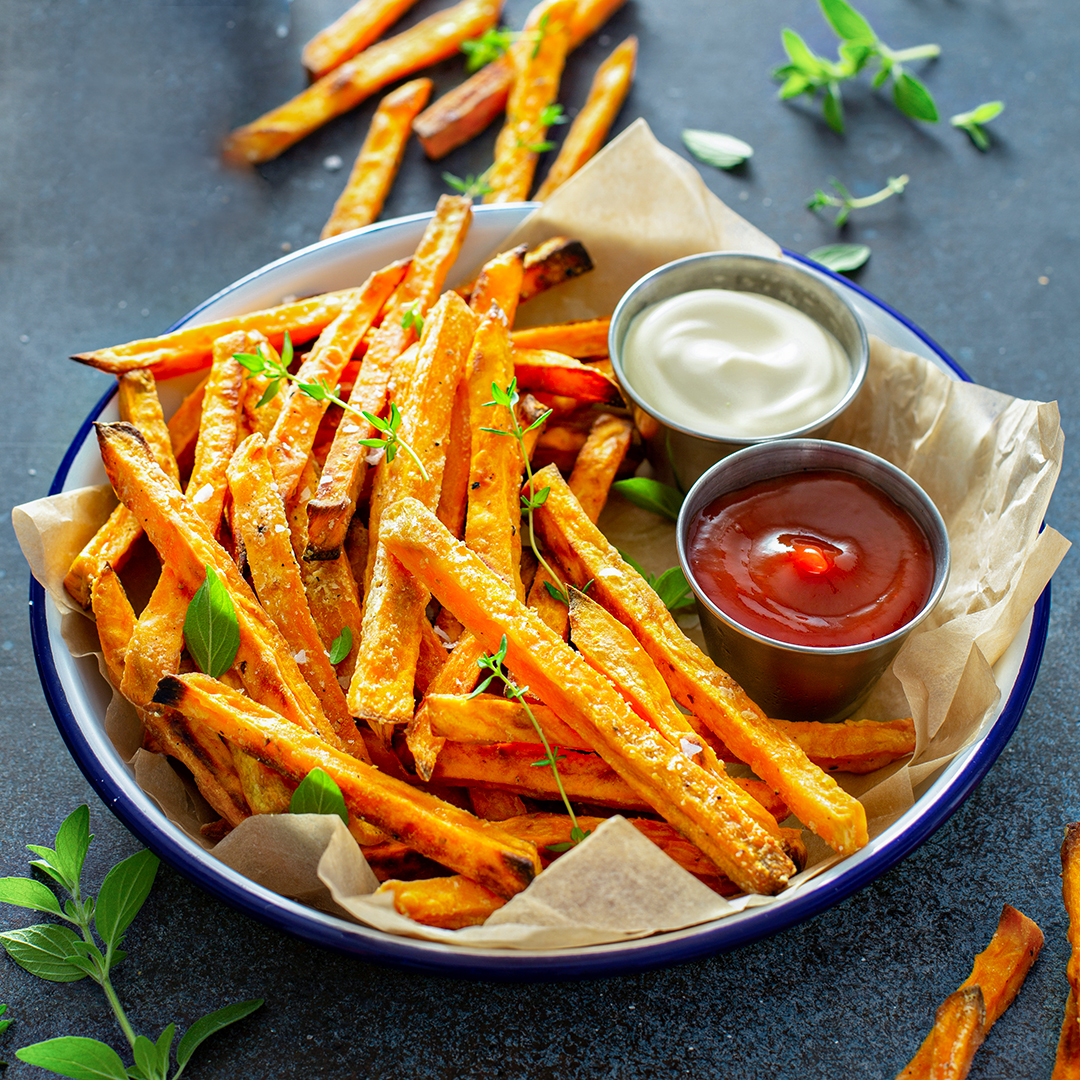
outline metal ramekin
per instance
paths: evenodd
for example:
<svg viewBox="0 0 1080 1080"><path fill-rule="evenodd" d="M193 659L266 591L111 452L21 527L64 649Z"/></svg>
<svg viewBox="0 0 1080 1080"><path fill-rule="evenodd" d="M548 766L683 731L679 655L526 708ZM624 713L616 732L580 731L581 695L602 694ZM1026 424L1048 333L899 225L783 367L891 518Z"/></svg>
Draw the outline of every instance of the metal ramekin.
<svg viewBox="0 0 1080 1080"><path fill-rule="evenodd" d="M950 565L949 539L941 515L925 491L901 470L874 454L843 444L807 439L762 443L734 453L708 470L687 494L677 523L677 539L680 563L694 592L708 651L718 665L728 672L769 716L792 720L839 720L851 717L911 632L932 612L947 585ZM838 647L798 646L772 639L743 627L713 603L694 580L687 552L691 524L717 497L767 479L822 469L841 470L872 483L912 516L927 537L934 563L933 583L928 601L911 621L889 635L864 644Z"/></svg>
<svg viewBox="0 0 1080 1080"><path fill-rule="evenodd" d="M655 269L635 283L621 299L610 322L609 349L613 369L626 397L637 406L639 426L646 438L648 455L657 478L686 489L714 462L745 446L787 438L820 437L856 396L864 381L868 363L868 339L861 319L844 297L827 282L788 260L733 252L712 252L685 257ZM719 437L688 428L676 417L665 415L637 392L623 370L622 349L631 322L645 307L674 295L710 287L761 294L782 301L808 315L837 338L851 365L851 380L846 394L831 410L804 426L761 438Z"/></svg>

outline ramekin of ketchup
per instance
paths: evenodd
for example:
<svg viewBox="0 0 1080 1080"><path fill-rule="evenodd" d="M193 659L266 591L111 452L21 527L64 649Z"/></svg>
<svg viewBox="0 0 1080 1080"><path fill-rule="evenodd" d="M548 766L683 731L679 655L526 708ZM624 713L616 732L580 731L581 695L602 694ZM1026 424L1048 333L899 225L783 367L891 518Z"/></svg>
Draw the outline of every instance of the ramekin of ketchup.
<svg viewBox="0 0 1080 1080"><path fill-rule="evenodd" d="M687 496L678 524L680 560L695 593L709 652L768 714L788 719L842 719L850 715L888 665L909 633L932 611L945 587L949 566L948 536L940 516L926 493L903 472L877 456L849 446L816 440L782 440L751 447L728 457L704 474Z"/></svg>

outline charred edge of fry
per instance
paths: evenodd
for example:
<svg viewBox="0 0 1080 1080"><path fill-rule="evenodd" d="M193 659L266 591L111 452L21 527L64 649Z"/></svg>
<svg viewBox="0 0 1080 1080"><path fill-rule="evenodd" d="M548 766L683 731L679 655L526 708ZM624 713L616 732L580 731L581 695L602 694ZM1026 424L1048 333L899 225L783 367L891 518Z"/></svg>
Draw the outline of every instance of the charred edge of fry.
<svg viewBox="0 0 1080 1080"><path fill-rule="evenodd" d="M562 236L555 236L525 255L525 273L519 302L524 303L539 294L557 285L582 275L594 269L594 264L582 241Z"/></svg>

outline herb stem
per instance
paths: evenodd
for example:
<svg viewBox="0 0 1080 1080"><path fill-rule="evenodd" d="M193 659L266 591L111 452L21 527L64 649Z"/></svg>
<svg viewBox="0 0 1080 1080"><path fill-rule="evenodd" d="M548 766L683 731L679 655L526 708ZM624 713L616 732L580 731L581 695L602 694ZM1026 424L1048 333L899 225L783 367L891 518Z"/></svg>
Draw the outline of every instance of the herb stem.
<svg viewBox="0 0 1080 1080"><path fill-rule="evenodd" d="M909 176L905 174L898 178L890 179L886 187L871 195L859 198L852 198L847 201L847 206L853 209L866 208L877 204L902 191L909 181Z"/></svg>
<svg viewBox="0 0 1080 1080"><path fill-rule="evenodd" d="M936 44L927 44L900 50L892 50L878 41L877 49L886 57L894 63L901 63L924 59L933 59L939 57L942 49Z"/></svg>
<svg viewBox="0 0 1080 1080"><path fill-rule="evenodd" d="M136 1037L109 979L106 973L99 983L130 1046L134 1048ZM108 952L111 956L111 947ZM109 962L108 956L105 963Z"/></svg>
<svg viewBox="0 0 1080 1080"><path fill-rule="evenodd" d="M519 702L524 708L529 719L540 738L548 760L551 764L552 772L563 803L571 820L572 830L579 829L576 817L564 788L559 771L556 765L556 760L546 735L536 718L530 706L524 696L524 692L508 679L506 684L509 691Z"/></svg>

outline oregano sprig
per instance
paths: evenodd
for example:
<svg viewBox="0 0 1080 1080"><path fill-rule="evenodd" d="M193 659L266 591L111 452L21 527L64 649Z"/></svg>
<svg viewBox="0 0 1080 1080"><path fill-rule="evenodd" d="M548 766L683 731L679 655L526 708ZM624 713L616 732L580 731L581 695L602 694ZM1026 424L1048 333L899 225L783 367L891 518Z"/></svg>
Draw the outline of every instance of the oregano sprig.
<svg viewBox="0 0 1080 1080"><path fill-rule="evenodd" d="M531 763L532 767L550 767L562 800L571 821L571 840L567 843L548 845L548 851L562 852L578 844L589 835L589 831L581 829L562 782L557 762L565 759L566 755L560 755L557 747L553 750L527 699L528 687L519 687L504 666L508 645L506 634L501 637L500 649L494 654L486 654L477 661L479 667L489 673L469 696L474 697L485 691L496 678L503 680L503 695L517 701L524 709L542 743L545 753L542 759Z"/></svg>
<svg viewBox="0 0 1080 1080"><path fill-rule="evenodd" d="M504 55L512 43L520 35L504 26L499 28L489 28L479 37L463 41L459 47L466 56L466 68L468 72L473 73Z"/></svg>
<svg viewBox="0 0 1080 1080"><path fill-rule="evenodd" d="M871 84L878 89L891 79L894 105L904 114L914 119L935 123L939 119L936 103L924 84L905 70L905 64L918 60L937 58L941 50L937 44L926 44L896 51L881 41L865 17L844 0L819 0L823 15L841 40L836 61L815 54L796 31L787 28L782 31L782 41L790 62L773 70L774 77L783 81L778 95L785 100L805 94L814 99L820 91L823 96L823 116L830 127L839 134L845 130L840 84L855 77L874 61L879 65Z"/></svg>
<svg viewBox="0 0 1080 1080"><path fill-rule="evenodd" d="M385 449L387 462L392 462L399 449L411 457L426 482L430 478L422 462L410 444L400 437L401 415L395 404L391 403L389 418L381 418L365 410L359 410L345 401L324 381L307 384L289 370L293 354L291 341L287 332L280 362L275 362L268 358L260 346L255 354L234 354L233 358L252 375L264 375L271 380L260 402L264 404L276 395L283 381L293 382L302 393L318 401L326 401L366 420L381 434L377 437L359 440L360 444L367 447ZM417 334L422 333L423 319L414 305L405 312L402 321L403 329L415 326Z"/></svg>
<svg viewBox="0 0 1080 1080"><path fill-rule="evenodd" d="M809 209L814 210L824 207L835 207L839 209L833 223L839 228L843 226L848 219L852 211L875 205L893 196L902 193L910 180L907 174L897 177L890 177L885 187L877 192L865 197L856 197L838 180L834 178L828 182L838 194L832 195L818 188L806 204Z"/></svg>
<svg viewBox="0 0 1080 1080"><path fill-rule="evenodd" d="M568 596L552 582L561 582L561 578L553 569L539 550L533 526L533 511L544 504L550 492L550 487L545 487L539 491L533 491L533 474L529 457L524 444L524 435L541 426L553 412L550 408L543 412L526 427L522 429L515 407L519 400L516 376L506 388L500 388L496 382L492 383L492 400L484 403L484 407L502 407L507 410L509 418L509 429L486 427L480 429L496 435L512 437L519 443L530 494L521 496L521 509L527 514L531 548L539 564L546 572L550 580L544 583L552 596L564 603L568 603Z"/></svg>
<svg viewBox="0 0 1080 1080"><path fill-rule="evenodd" d="M15 1055L24 1062L76 1080L91 1076L103 1080L168 1080L176 1025L169 1023L155 1041L135 1032L111 983L111 970L127 955L120 947L126 932L150 894L159 863L156 857L146 849L120 862L106 873L96 898L82 894L81 871L93 836L89 833L89 810L85 805L76 809L60 826L53 849L30 844L26 847L40 857L31 863L70 894L62 906L50 887L32 878L10 877L0 879L0 902L49 914L63 923L44 923L0 934L0 943L15 962L31 974L59 984L89 978L101 988L133 1055L133 1065L126 1065L110 1045L95 1039L71 1036L50 1039L18 1049ZM236 1003L202 1017L188 1029L175 1049L176 1067L171 1080L179 1078L195 1050L205 1039L260 1008L262 999Z"/></svg>

